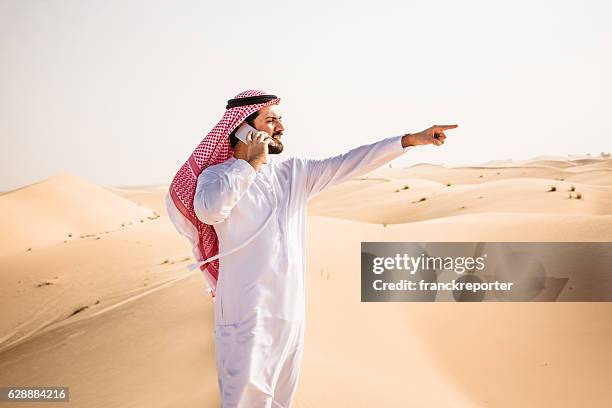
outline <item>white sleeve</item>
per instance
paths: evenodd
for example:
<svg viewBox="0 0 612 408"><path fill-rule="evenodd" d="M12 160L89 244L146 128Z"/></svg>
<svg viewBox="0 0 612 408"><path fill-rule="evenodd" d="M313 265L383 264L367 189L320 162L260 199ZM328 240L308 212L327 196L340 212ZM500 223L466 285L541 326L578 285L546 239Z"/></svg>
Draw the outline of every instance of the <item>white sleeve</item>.
<svg viewBox="0 0 612 408"><path fill-rule="evenodd" d="M326 188L354 178L373 170L398 157L415 146L411 146L403 147L401 141L403 136L393 136L371 144L361 146L354 148L343 154L320 160L306 159L300 159L306 172L306 183L307 195L309 198Z"/></svg>
<svg viewBox="0 0 612 408"><path fill-rule="evenodd" d="M246 160L238 159L230 166L228 171L222 172L212 168L205 169L198 177L196 190L194 198L194 211L199 220L206 224L212 225L224 221L229 215L232 209L248 189L252 183L256 176L256 171Z"/></svg>

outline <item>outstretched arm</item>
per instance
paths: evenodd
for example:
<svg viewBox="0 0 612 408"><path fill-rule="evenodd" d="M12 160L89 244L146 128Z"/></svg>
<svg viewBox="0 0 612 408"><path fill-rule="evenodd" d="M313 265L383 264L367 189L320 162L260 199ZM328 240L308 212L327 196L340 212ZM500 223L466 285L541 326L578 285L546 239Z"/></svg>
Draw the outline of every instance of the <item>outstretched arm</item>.
<svg viewBox="0 0 612 408"><path fill-rule="evenodd" d="M445 139L444 130L455 128L457 124L447 126L433 126L419 133L390 137L374 143L355 148L343 154L320 160L302 159L306 174L306 184L307 194L309 198L326 188L354 178L373 170L398 157L415 146L430 144L439 145L443 144Z"/></svg>
<svg viewBox="0 0 612 408"><path fill-rule="evenodd" d="M402 141L403 136L395 136L373 143L354 148L345 153L324 159L303 159L303 167L306 173L306 191L309 198L317 194L327 188L359 176L377 168L398 157L415 146L403 146Z"/></svg>

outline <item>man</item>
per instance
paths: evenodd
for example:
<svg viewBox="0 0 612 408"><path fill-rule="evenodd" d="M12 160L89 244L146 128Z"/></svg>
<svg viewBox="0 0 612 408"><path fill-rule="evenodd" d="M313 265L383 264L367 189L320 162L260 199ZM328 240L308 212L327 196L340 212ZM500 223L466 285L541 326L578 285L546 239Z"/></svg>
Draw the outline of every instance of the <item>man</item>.
<svg viewBox="0 0 612 408"><path fill-rule="evenodd" d="M196 257L208 281L215 300L215 336L217 373L223 407L289 407L295 393L303 349L305 309L305 241L307 200L324 189L369 172L398 157L415 146L429 144L442 145L446 137L444 131L457 126L434 126L422 132L386 138L378 142L354 148L346 153L321 160L292 157L282 161L270 160L269 155L282 153L284 128L278 105L281 99L261 91L246 91L229 100L224 117L202 142L174 179L167 198L169 216L179 231L193 242ZM235 138L235 130L245 120L258 131L248 135L246 143Z"/></svg>

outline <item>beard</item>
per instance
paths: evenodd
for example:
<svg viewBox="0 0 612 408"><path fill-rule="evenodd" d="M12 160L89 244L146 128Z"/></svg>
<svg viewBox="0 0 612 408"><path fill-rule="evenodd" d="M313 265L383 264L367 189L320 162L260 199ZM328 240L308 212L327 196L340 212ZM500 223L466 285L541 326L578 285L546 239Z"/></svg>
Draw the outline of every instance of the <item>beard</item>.
<svg viewBox="0 0 612 408"><path fill-rule="evenodd" d="M282 136L282 132L277 132L279 133L275 133L272 137L273 141L268 144L268 154L279 154L283 151L284 147L284 146L280 140L275 137L280 136Z"/></svg>

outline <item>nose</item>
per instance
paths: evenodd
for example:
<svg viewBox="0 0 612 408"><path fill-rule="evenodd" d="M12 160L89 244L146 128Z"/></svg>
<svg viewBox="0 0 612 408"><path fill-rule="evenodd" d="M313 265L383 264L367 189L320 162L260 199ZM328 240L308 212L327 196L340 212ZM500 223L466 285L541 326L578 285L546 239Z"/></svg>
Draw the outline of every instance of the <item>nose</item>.
<svg viewBox="0 0 612 408"><path fill-rule="evenodd" d="M283 127L282 123L278 122L277 128L276 131L284 131L284 125Z"/></svg>

